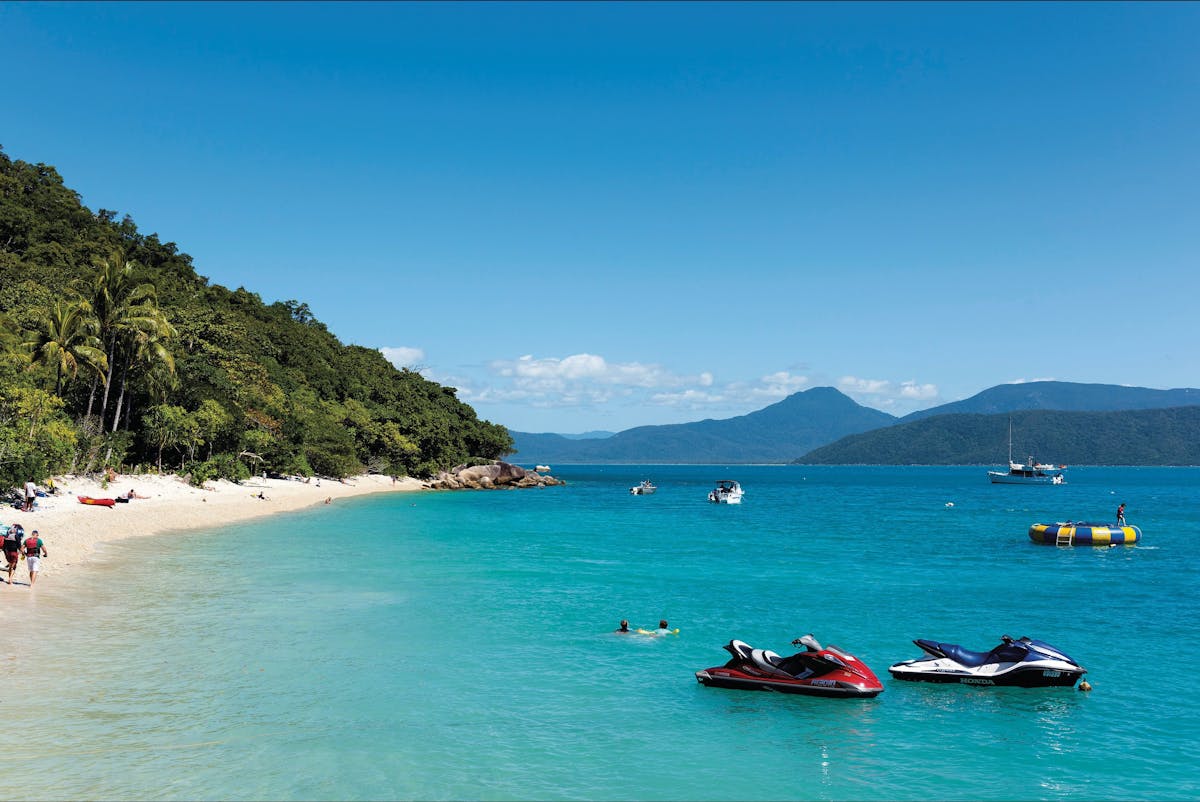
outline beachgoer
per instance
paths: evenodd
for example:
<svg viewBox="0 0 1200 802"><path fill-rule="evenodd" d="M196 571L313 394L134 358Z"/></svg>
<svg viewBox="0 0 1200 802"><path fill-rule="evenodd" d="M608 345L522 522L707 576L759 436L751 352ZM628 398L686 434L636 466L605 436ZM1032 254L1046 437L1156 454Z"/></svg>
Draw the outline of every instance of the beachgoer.
<svg viewBox="0 0 1200 802"><path fill-rule="evenodd" d="M1123 501L1119 506L1117 510L1117 524L1120 526L1124 526L1126 522L1124 512L1126 505Z"/></svg>
<svg viewBox="0 0 1200 802"><path fill-rule="evenodd" d="M660 621L658 630L653 634L660 635L670 634L671 630L669 629L667 620L663 619Z"/></svg>
<svg viewBox="0 0 1200 802"><path fill-rule="evenodd" d="M29 538L24 541L24 551L28 568L30 575L30 587L34 585L40 565L40 558L48 556L44 545L44 541L38 536L38 530L33 530Z"/></svg>
<svg viewBox="0 0 1200 802"><path fill-rule="evenodd" d="M23 533L22 527L18 524L13 524L6 533L3 544L3 549L7 564L7 583L13 585L13 576L16 570L18 562Z"/></svg>
<svg viewBox="0 0 1200 802"><path fill-rule="evenodd" d="M614 630L615 633L630 634L629 624L628 620L623 619L620 621L620 625L618 629Z"/></svg>
<svg viewBox="0 0 1200 802"><path fill-rule="evenodd" d="M25 483L24 489L25 503L23 509L25 511L32 511L37 491L36 485L31 478L30 480Z"/></svg>
<svg viewBox="0 0 1200 802"><path fill-rule="evenodd" d="M47 480L48 493L52 495L56 495L58 491L55 483L53 477L49 477Z"/></svg>
<svg viewBox="0 0 1200 802"><path fill-rule="evenodd" d="M256 496L261 500L267 500L265 496L263 491L259 491L261 492Z"/></svg>

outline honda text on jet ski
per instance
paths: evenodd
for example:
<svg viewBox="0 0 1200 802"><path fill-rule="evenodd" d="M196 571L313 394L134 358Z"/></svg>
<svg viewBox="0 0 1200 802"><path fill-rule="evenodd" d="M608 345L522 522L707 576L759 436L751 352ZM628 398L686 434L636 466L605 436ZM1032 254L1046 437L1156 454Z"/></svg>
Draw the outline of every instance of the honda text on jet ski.
<svg viewBox="0 0 1200 802"><path fill-rule="evenodd" d="M987 652L971 651L958 645L919 639L912 642L926 653L923 657L894 664L889 669L892 676L901 680L993 686L1041 687L1072 686L1086 673L1085 669L1060 650L1044 642L1024 637L1016 640L1005 634L1000 644Z"/></svg>
<svg viewBox="0 0 1200 802"><path fill-rule="evenodd" d="M784 659L773 651L755 648L740 640L733 640L724 647L733 657L724 665L695 672L698 682L707 686L748 690L760 690L828 697L861 698L873 697L884 691L881 682L869 668L856 657L833 646L824 649L810 634L792 641L792 646L804 646L805 650Z"/></svg>

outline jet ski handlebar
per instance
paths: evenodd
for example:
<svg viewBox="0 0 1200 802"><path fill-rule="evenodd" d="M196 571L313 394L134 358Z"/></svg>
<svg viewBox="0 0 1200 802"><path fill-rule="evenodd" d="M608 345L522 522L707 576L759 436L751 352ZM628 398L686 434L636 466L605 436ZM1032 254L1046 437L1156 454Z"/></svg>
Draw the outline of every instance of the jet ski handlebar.
<svg viewBox="0 0 1200 802"><path fill-rule="evenodd" d="M805 646L808 651L821 651L822 647L820 643L816 640L811 633L792 640L790 645L797 646Z"/></svg>

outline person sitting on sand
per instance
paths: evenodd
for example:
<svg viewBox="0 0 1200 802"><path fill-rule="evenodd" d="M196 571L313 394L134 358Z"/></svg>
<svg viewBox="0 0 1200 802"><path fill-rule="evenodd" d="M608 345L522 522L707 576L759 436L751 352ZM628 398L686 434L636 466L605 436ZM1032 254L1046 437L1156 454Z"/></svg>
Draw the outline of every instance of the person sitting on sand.
<svg viewBox="0 0 1200 802"><path fill-rule="evenodd" d="M150 497L137 494L134 489L130 489L124 498L131 499L147 499Z"/></svg>
<svg viewBox="0 0 1200 802"><path fill-rule="evenodd" d="M261 500L267 500L265 496L263 491L259 491L261 492L256 496Z"/></svg>

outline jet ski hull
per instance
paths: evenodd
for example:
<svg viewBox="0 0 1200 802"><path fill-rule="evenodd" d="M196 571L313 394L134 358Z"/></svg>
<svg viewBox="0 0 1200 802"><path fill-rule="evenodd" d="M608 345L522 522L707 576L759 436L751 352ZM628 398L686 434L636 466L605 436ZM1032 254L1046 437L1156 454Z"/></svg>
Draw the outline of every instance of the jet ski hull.
<svg viewBox="0 0 1200 802"><path fill-rule="evenodd" d="M842 681L825 678L810 680L786 680L781 678L758 676L723 667L716 667L695 672L698 682L706 686L730 689L767 691L832 698L873 698L883 691L882 686L873 687L862 684L857 685Z"/></svg>
<svg viewBox="0 0 1200 802"><path fill-rule="evenodd" d="M927 668L911 664L925 661L910 661L890 666L889 671L893 678L900 680L939 683L952 683L981 686L1003 686L1028 688L1047 687L1073 687L1086 671L1081 669L1066 669L1028 666L997 674L985 675L960 670Z"/></svg>

